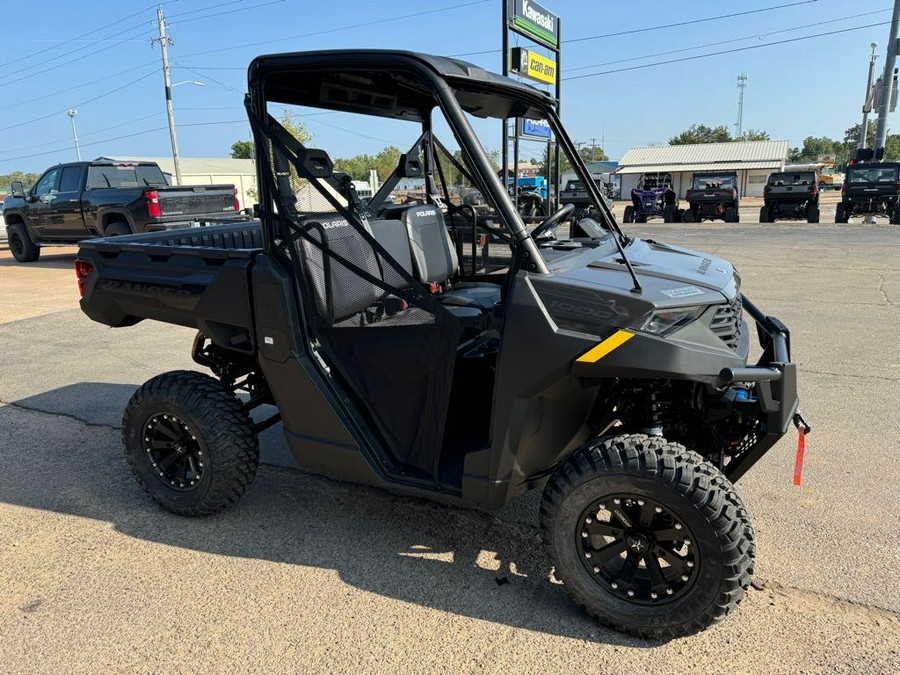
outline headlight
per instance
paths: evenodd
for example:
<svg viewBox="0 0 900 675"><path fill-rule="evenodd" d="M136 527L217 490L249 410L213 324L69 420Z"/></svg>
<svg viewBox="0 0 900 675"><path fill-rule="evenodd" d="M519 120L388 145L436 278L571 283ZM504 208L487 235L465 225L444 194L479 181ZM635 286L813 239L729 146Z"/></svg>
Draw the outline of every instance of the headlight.
<svg viewBox="0 0 900 675"><path fill-rule="evenodd" d="M663 336L694 321L706 310L707 306L694 306L688 307L675 308L657 311L651 314L649 318L643 323L639 330L650 333Z"/></svg>

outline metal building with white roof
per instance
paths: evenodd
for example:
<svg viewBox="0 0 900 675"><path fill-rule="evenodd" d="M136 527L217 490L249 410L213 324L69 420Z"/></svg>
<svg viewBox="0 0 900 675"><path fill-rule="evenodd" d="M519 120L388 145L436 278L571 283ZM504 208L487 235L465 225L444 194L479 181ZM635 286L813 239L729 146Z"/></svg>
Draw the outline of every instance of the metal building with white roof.
<svg viewBox="0 0 900 675"><path fill-rule="evenodd" d="M632 188L636 187L642 173L668 172L672 174L675 192L682 198L689 187L694 172L717 171L737 171L739 195L744 196L762 196L767 176L772 172L782 170L789 152L789 142L785 140L769 140L640 147L627 150L614 174L621 176L622 198L628 198Z"/></svg>

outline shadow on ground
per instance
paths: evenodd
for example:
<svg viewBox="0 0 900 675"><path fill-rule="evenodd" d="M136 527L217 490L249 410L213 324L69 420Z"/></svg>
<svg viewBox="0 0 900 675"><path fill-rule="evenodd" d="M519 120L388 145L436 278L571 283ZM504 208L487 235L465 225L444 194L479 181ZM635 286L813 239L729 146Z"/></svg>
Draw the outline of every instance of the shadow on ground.
<svg viewBox="0 0 900 675"><path fill-rule="evenodd" d="M134 392L135 386L85 383L34 396L0 408L0 463L6 467L0 498L5 503L112 523L122 535L211 554L335 570L343 582L359 589L406 602L500 624L595 642L643 647L656 646L602 628L569 600L560 584L550 581L550 564L541 547L537 529L500 519L492 515L323 478L292 469L262 465L255 481L238 505L219 515L203 519L177 517L161 510L137 488L121 455L120 431L104 426L86 426L79 420L53 419L32 410L50 411L61 400L79 398L87 408L100 399L110 403Z"/></svg>
<svg viewBox="0 0 900 675"><path fill-rule="evenodd" d="M75 252L59 253L48 253L48 249L42 249L40 258L36 262L22 263L15 260L12 256L7 241L0 244L0 252L7 252L9 256L0 258L0 267L26 266L39 268L62 269L72 269L74 264L75 256Z"/></svg>

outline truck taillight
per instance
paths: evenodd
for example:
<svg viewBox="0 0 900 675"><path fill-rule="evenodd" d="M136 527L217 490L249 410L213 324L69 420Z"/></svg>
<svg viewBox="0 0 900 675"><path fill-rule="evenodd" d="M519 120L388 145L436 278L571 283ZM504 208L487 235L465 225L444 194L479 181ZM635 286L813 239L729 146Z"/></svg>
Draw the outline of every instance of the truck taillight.
<svg viewBox="0 0 900 675"><path fill-rule="evenodd" d="M812 184L812 194L817 194L818 190L818 184L814 182Z"/></svg>
<svg viewBox="0 0 900 675"><path fill-rule="evenodd" d="M161 213L159 201L159 196L157 190L148 190L143 194L147 201L147 206L148 216L152 218L157 218L161 217Z"/></svg>
<svg viewBox="0 0 900 675"><path fill-rule="evenodd" d="M84 294L84 287L87 280L93 271L93 264L89 261L76 259L74 264L79 293L82 298Z"/></svg>
<svg viewBox="0 0 900 675"><path fill-rule="evenodd" d="M238 190L236 187L233 189L234 199L234 208L235 212L239 212L240 210L240 203L238 197Z"/></svg>

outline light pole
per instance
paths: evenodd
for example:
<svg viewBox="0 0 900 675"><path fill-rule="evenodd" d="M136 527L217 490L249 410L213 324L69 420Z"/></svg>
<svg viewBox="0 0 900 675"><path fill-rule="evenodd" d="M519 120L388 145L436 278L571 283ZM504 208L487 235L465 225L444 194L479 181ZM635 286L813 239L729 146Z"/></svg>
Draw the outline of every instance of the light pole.
<svg viewBox="0 0 900 675"><path fill-rule="evenodd" d="M875 63L877 58L876 51L879 43L873 42L871 44L872 53L870 59L867 82L866 95L862 109L863 114L860 134L857 149L864 149L867 144L867 128L868 116L872 109L873 105L873 100L872 91Z"/></svg>
<svg viewBox="0 0 900 675"><path fill-rule="evenodd" d="M887 120L890 109L892 96L894 69L896 63L898 34L900 36L900 0L895 0L889 37L887 45L882 88L881 103L879 107L874 149L876 153L885 146L887 131Z"/></svg>
<svg viewBox="0 0 900 675"><path fill-rule="evenodd" d="M73 133L74 144L76 153L77 161L81 162L80 149L78 143L77 133L76 129L75 118L77 115L77 109L71 108L66 111L66 114L70 117L72 125Z"/></svg>

